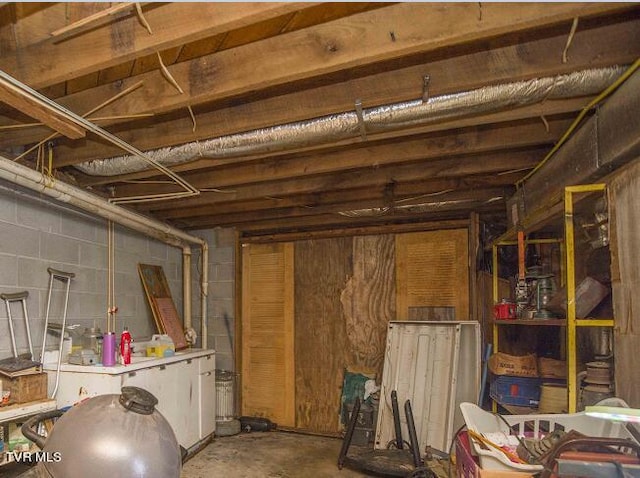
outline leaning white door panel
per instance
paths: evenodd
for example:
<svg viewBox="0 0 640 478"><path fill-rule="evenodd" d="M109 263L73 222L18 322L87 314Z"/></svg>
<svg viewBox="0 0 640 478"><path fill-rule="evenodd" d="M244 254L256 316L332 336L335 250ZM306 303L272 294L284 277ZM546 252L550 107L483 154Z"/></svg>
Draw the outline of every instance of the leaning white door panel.
<svg viewBox="0 0 640 478"><path fill-rule="evenodd" d="M409 438L404 407L406 400L410 400L420 449L423 453L427 445L448 452L456 426L464 422L458 408L461 401L475 402L479 393L480 377L480 331L478 322L474 321L459 322L390 322L388 330L375 444L378 449L386 448L388 443L395 439L391 399L391 391L397 390L403 438L407 442Z"/></svg>

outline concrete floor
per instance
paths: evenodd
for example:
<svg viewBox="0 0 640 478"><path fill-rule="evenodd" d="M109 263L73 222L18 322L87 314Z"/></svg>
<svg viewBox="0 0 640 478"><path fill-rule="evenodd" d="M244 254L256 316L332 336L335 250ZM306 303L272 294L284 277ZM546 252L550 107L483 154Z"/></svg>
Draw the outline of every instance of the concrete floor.
<svg viewBox="0 0 640 478"><path fill-rule="evenodd" d="M181 478L208 478L212 477L233 478L292 478L297 477L330 478L354 478L371 476L344 468L340 471L337 466L338 457L342 443L340 439L276 431L274 432L255 432L226 437L217 437L208 445L190 459L183 467ZM0 478L37 478L37 473L28 467L11 465L7 468L0 469Z"/></svg>
<svg viewBox="0 0 640 478"><path fill-rule="evenodd" d="M336 465L342 443L341 439L277 431L244 433L227 437L218 437L191 458L183 467L181 478L207 478L211 477L234 478L307 478L354 478L375 476L344 467L341 471ZM0 469L0 478L35 478L39 476L34 469L22 466L9 465ZM448 478L448 469L440 463L428 463L439 478ZM351 447L348 456L353 458L368 448Z"/></svg>
<svg viewBox="0 0 640 478"><path fill-rule="evenodd" d="M181 478L207 478L212 476L229 477L279 478L310 477L319 478L353 478L371 476L344 468L340 471L336 465L342 443L340 439L276 431L274 432L255 432L226 437L217 437L184 465Z"/></svg>
<svg viewBox="0 0 640 478"><path fill-rule="evenodd" d="M354 478L380 475L367 474L345 467L341 470L336 466L342 443L341 439L277 431L244 433L227 437L217 437L184 465L181 478L207 478L212 476L228 478L242 477L263 478ZM449 474L448 462L429 461L429 465L438 478L447 478ZM348 456L354 458L360 453L367 453L368 448L354 446L349 449ZM413 470L413 465L407 464L409 470Z"/></svg>

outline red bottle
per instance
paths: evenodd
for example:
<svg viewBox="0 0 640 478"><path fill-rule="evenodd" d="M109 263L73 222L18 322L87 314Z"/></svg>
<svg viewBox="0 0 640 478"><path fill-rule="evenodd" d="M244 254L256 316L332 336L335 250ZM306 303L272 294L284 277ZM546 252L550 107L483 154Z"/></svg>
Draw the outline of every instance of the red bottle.
<svg viewBox="0 0 640 478"><path fill-rule="evenodd" d="M122 362L125 366L131 363L131 336L129 332L127 327L125 327L121 335L120 344L120 350Z"/></svg>

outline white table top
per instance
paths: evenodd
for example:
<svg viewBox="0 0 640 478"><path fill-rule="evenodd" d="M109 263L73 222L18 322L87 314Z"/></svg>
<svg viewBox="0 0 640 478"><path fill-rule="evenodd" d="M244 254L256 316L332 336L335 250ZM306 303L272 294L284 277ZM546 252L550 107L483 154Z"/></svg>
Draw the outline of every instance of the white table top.
<svg viewBox="0 0 640 478"><path fill-rule="evenodd" d="M133 356L131 364L127 365L117 364L113 366L93 365L76 365L65 363L61 364L61 372L99 373L101 374L118 375L156 366L160 366L210 355L216 352L212 349L189 349L176 352L175 355L167 357L151 357ZM57 363L47 363L43 365L43 369L47 371L55 371L57 367Z"/></svg>

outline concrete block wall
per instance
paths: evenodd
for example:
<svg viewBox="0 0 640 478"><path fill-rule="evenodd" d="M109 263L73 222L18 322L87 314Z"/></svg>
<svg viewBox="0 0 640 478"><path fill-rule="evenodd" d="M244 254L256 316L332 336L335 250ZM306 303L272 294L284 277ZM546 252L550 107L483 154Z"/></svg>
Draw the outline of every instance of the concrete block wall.
<svg viewBox="0 0 640 478"><path fill-rule="evenodd" d="M68 306L67 324L80 324L79 330L94 326L106 331L108 270L107 221L53 202L32 192L3 181L0 184L0 292L9 293L28 291L27 307L35 350L38 355L42 342L49 280L48 267L76 274L71 282ZM115 296L118 309L116 329L118 335L126 324L135 339L149 338L155 331L155 326L137 270L137 263L162 265L178 311L182 316L182 250L165 244L123 227L115 225ZM0 359L12 355L6 307L3 301L0 305ZM62 316L64 297L63 282L54 281L50 311L50 321L59 321ZM11 311L16 323L16 340L21 352L25 352L27 342L19 303L13 303ZM48 345L57 346L57 339L50 335L47 339Z"/></svg>
<svg viewBox="0 0 640 478"><path fill-rule="evenodd" d="M235 251L236 233L234 229L217 228L198 231L191 231L192 234L207 240L209 247L209 275L207 304L208 310L208 338L208 347L216 350L216 368L226 370L235 370L234 352L235 324ZM199 333L200 314L199 291L195 285L192 290L193 318L193 323ZM192 270L193 284L201 284L201 279L199 268L200 257L194 254L192 261Z"/></svg>

